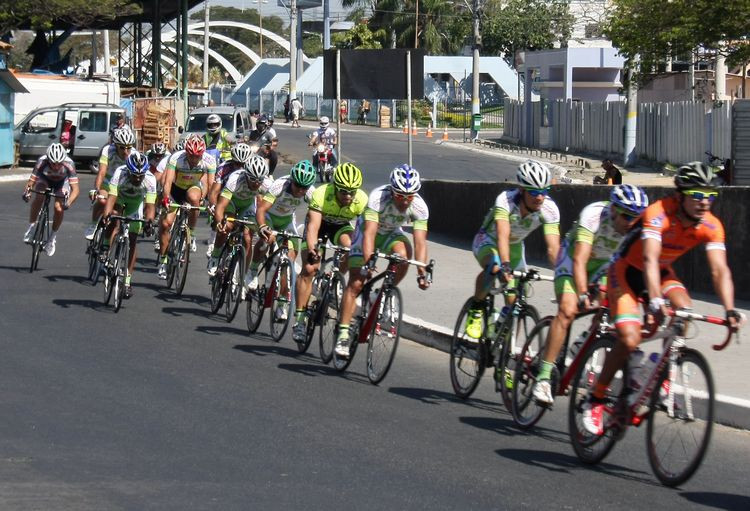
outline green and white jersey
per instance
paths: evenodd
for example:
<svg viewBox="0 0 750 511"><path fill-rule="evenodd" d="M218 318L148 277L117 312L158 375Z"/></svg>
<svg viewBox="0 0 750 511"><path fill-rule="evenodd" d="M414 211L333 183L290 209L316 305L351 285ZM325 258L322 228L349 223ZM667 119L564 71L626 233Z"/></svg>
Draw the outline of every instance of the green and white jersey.
<svg viewBox="0 0 750 511"><path fill-rule="evenodd" d="M276 217L288 217L294 215L298 210L305 212L315 190L315 186L311 186L307 191L304 196L298 198L293 196L291 191L292 181L290 176L285 176L274 181L267 193L263 196L263 200L272 204L268 213Z"/></svg>
<svg viewBox="0 0 750 511"><path fill-rule="evenodd" d="M122 165L115 170L109 185L109 194L118 197L118 202L144 202L147 204L154 204L156 200L157 190L157 184L155 176L149 171L147 171L140 185L134 185L130 180L128 170L126 166Z"/></svg>
<svg viewBox="0 0 750 511"><path fill-rule="evenodd" d="M609 201L599 201L588 205L581 212L579 218L570 229L566 235L566 241L570 241L568 251L572 257L576 241L592 245L591 259L602 260L608 260L616 250L623 237L615 229Z"/></svg>
<svg viewBox="0 0 750 511"><path fill-rule="evenodd" d="M116 169L125 164L125 159L121 158L117 152L115 144L111 144L104 147L101 152L99 160L99 165L107 165L107 168L102 186L106 186L110 183Z"/></svg>
<svg viewBox="0 0 750 511"><path fill-rule="evenodd" d="M273 178L266 177L260 187L256 190L251 189L248 184L248 181L242 171L237 171L230 174L225 185L221 192L221 196L234 201L246 202L251 200L260 195L265 195L273 185Z"/></svg>
<svg viewBox="0 0 750 511"><path fill-rule="evenodd" d="M366 220L378 222L377 234L382 235L396 232L409 223L413 223L413 229L427 231L429 212L426 202L419 194L415 194L414 198L408 208L404 211L400 211L395 205L391 190L390 185L384 185L375 189L370 193L368 203L362 216Z"/></svg>
<svg viewBox="0 0 750 511"><path fill-rule="evenodd" d="M552 198L547 197L539 211L529 213L526 217L521 217L521 201L523 196L521 190L516 189L503 192L498 195L492 208L487 213L480 229L480 233L484 233L493 240L497 240L496 220L508 220L510 224L510 235L509 240L510 244L520 243L542 224L544 234L559 234L560 213L558 207Z"/></svg>

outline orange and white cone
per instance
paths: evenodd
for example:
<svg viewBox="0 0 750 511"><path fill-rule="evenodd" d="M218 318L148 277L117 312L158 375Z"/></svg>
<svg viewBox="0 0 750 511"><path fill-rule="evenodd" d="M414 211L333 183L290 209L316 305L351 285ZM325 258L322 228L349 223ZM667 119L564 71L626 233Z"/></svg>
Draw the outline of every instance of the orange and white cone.
<svg viewBox="0 0 750 511"><path fill-rule="evenodd" d="M408 128L408 124L406 123L404 123L402 127L402 133L404 134L408 134L409 130Z"/></svg>
<svg viewBox="0 0 750 511"><path fill-rule="evenodd" d="M418 133L416 121L413 121L412 124L412 129L411 134L415 137Z"/></svg>
<svg viewBox="0 0 750 511"><path fill-rule="evenodd" d="M444 131L442 135L442 139L443 141L447 141L448 139L448 133L447 126L445 126Z"/></svg>
<svg viewBox="0 0 750 511"><path fill-rule="evenodd" d="M431 125L428 125L425 135L426 135L426 138L432 138L433 136Z"/></svg>

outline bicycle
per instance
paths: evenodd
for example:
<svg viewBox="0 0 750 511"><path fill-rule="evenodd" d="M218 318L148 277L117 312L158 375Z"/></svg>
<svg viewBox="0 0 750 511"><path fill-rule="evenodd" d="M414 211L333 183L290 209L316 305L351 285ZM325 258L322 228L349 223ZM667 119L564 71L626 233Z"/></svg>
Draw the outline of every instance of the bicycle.
<svg viewBox="0 0 750 511"><path fill-rule="evenodd" d="M304 341L297 343L299 353L302 354L306 352L311 344L316 326L320 326L319 335L319 347L321 360L327 364L331 360L336 339L336 330L338 315L344 284L344 278L339 268L342 258L350 251L349 247L338 246L329 244L322 244L320 239L319 249L320 247L321 262L312 282L312 291L306 312L307 321L306 326L306 333ZM326 258L327 248L334 251L332 257Z"/></svg>
<svg viewBox="0 0 750 511"><path fill-rule="evenodd" d="M512 414L514 421L520 428L525 429L533 427L550 407L536 402L533 396L533 391L546 349L549 329L555 316L548 316L541 319L531 331L517 359L513 380ZM572 380L591 345L602 336L611 331L608 306L606 296L599 307L577 313L574 321L585 317L593 316L591 324L588 329L575 343L577 351L571 361L567 355L569 349L571 328L566 334L564 343L556 360L550 379L553 396L567 395Z"/></svg>
<svg viewBox="0 0 750 511"><path fill-rule="evenodd" d="M38 262L40 253L50 238L49 213L49 206L51 197L55 196L53 189L49 188L42 192L31 189L27 192L43 195L45 197L41 207L37 215L34 232L32 237L28 242L32 248L32 255L29 273L31 273L38 268ZM24 200L28 202L28 194L24 194Z"/></svg>
<svg viewBox="0 0 750 511"><path fill-rule="evenodd" d="M244 231L246 227L258 225L253 221L247 221L242 219L229 217L226 220L235 224L222 248L215 274L209 278L211 289L211 312L216 313L226 301L225 313L227 322L233 321L242 299L242 289L244 281L246 253L244 242Z"/></svg>
<svg viewBox="0 0 750 511"><path fill-rule="evenodd" d="M334 368L341 372L347 369L354 357L358 344L368 343L367 360L367 375L370 382L376 385L384 379L393 363L400 335L400 327L403 311L403 301L400 291L395 283L397 265L405 263L425 268L427 281L431 283L435 261L433 260L426 264L416 260L406 259L398 254L387 254L375 252L361 271L373 271L378 258L388 259L388 264L384 272L368 280L358 295L361 300L361 306L350 330L350 352L348 357L340 357L334 350L332 359ZM373 286L382 280L381 287L373 292Z"/></svg>
<svg viewBox="0 0 750 511"><path fill-rule="evenodd" d="M103 282L104 290L104 304L109 305L110 301L113 301L112 305L115 313L119 312L122 303L125 285L125 280L128 273L128 267L130 252L130 246L129 225L131 221L143 221L137 217L127 217L114 214L110 216L110 220L119 221L120 225L119 229L110 247L106 261L104 264L104 278Z"/></svg>
<svg viewBox="0 0 750 511"><path fill-rule="evenodd" d="M511 411L512 374L514 370L516 355L516 341L519 336L525 340L535 324L539 322L539 313L535 308L527 303L527 294L532 281L552 281L553 277L540 274L538 270L533 269L526 271L513 271L517 281L513 288L492 288L483 302L484 310L482 336L479 340L469 338L464 330L467 314L474 298L469 298L462 307L455 325L450 354L450 375L454 393L462 399L466 399L474 392L480 381L486 367L495 367L494 375L496 390L500 392L505 407ZM500 314L492 325L487 323L494 310L494 296L501 293L505 295L515 294L516 298L504 317Z"/></svg>
<svg viewBox="0 0 750 511"><path fill-rule="evenodd" d="M613 335L606 335L596 340L586 353L573 381L568 412L568 418L571 442L578 457L586 464L595 464L601 461L624 434L628 426L638 426L647 421L646 441L649 464L657 477L665 486L676 486L688 480L698 468L705 454L711 435L714 411L715 391L710 369L704 357L697 351L686 346L685 332L690 321L701 321L728 327L730 322L722 318L679 310L669 313L674 319L667 326L668 316L649 340L663 339L663 347L655 363L638 390L633 390L628 363L616 374L606 393L604 432L601 436L587 432L582 423L583 405L593 387L606 355L614 346L617 341ZM712 347L716 350L723 350L729 343L733 334L730 330L724 342ZM671 463L665 458L675 455L679 458Z"/></svg>
<svg viewBox="0 0 750 511"><path fill-rule="evenodd" d="M177 214L170 230L170 240L166 254L168 259L167 264L167 288L171 288L174 283L175 288L175 292L178 297L182 294L185 284L189 265L190 253L190 230L188 226L189 212L194 210L203 211L206 207L193 206L186 204L179 205L175 204L170 204L168 209L177 210Z"/></svg>
<svg viewBox="0 0 750 511"><path fill-rule="evenodd" d="M274 342L278 342L283 336L293 315L293 293L295 281L295 274L294 263L289 257L289 242L294 239L302 240L302 236L283 231L271 231L278 238L271 253L258 268L258 286L253 290L249 290L246 295L247 307L247 324L249 333L254 333L260 325L265 309L271 307L270 324L271 335ZM277 311L281 311L280 317L277 318Z"/></svg>

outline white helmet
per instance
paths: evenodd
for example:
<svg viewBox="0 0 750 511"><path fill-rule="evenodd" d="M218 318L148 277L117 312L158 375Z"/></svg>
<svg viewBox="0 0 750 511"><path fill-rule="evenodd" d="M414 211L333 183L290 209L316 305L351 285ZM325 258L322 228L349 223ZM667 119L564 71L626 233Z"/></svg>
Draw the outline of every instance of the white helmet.
<svg viewBox="0 0 750 511"><path fill-rule="evenodd" d="M420 190L421 186L420 176L418 171L407 164L402 164L392 170L390 177L390 183L391 189L397 193L406 194L415 194Z"/></svg>
<svg viewBox="0 0 750 511"><path fill-rule="evenodd" d="M210 114L206 120L206 126L208 134L215 134L219 132L222 126L222 121L219 115L215 114Z"/></svg>
<svg viewBox="0 0 750 511"><path fill-rule="evenodd" d="M547 166L541 162L533 160L529 160L519 165L517 172L517 178L518 182L522 187L526 188L543 189L549 187L551 183L551 173Z"/></svg>
<svg viewBox="0 0 750 511"><path fill-rule="evenodd" d="M250 146L244 143L239 143L231 147L231 151L230 149L232 159L240 163L244 163L249 158L252 153Z"/></svg>
<svg viewBox="0 0 750 511"><path fill-rule="evenodd" d="M244 163L244 172L247 179L258 182L263 180L269 174L269 169L265 158L255 154L252 154Z"/></svg>
<svg viewBox="0 0 750 511"><path fill-rule="evenodd" d="M65 148L62 144L58 143L52 143L48 148L46 152L47 159L51 163L60 163L64 162L67 158L67 152Z"/></svg>
<svg viewBox="0 0 750 511"><path fill-rule="evenodd" d="M320 127L325 128L327 128L330 122L328 117L326 116L322 116L320 119Z"/></svg>
<svg viewBox="0 0 750 511"><path fill-rule="evenodd" d="M117 145L127 146L131 146L135 145L135 137L133 131L126 125L117 129L113 133L113 143Z"/></svg>

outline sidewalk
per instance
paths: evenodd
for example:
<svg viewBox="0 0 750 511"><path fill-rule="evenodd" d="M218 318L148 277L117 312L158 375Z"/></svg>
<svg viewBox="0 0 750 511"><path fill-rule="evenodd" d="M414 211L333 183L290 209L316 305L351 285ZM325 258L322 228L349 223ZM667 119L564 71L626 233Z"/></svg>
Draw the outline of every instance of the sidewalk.
<svg viewBox="0 0 750 511"><path fill-rule="evenodd" d="M460 309L473 292L474 280L480 269L468 246L458 246L451 240L432 235L429 244L429 257L436 260L434 283L428 291L419 291L411 272L401 286L405 304L404 323L402 329L402 336L447 352L449 348L454 325ZM744 380L747 362L750 358L750 344L747 340L747 325L738 344L735 340L722 352L711 350L711 345L724 339L726 329L704 323L694 323L688 344L702 353L707 359L712 372L717 394L716 421L725 424L750 430L750 389ZM554 296L552 282L539 282L534 284L530 300L543 316L556 313L556 305L550 301ZM724 316L723 308L715 297L692 295L695 312ZM750 317L750 302L741 301L736 304L737 308ZM573 324L574 336L585 329L589 324ZM551 275L552 271L544 265L531 265ZM645 343L644 351L651 350L651 343Z"/></svg>

